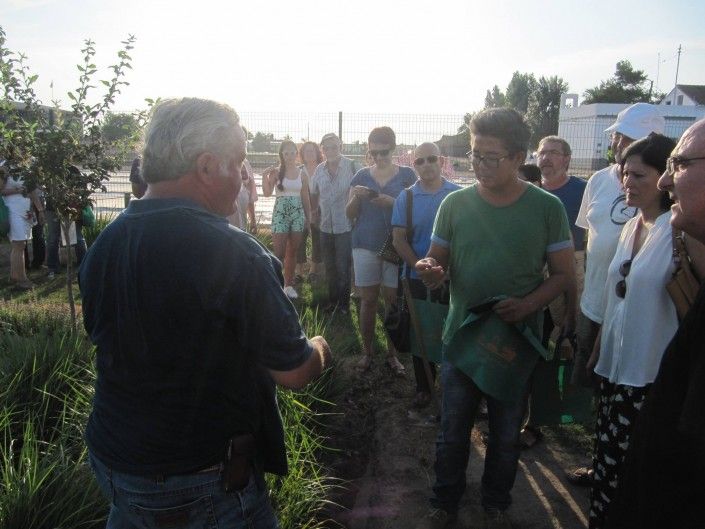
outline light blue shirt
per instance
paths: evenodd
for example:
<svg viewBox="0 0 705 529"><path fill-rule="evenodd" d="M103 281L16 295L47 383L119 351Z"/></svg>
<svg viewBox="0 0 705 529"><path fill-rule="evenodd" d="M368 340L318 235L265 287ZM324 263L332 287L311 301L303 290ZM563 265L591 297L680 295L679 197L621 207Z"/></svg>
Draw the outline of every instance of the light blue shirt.
<svg viewBox="0 0 705 529"><path fill-rule="evenodd" d="M430 248L432 231L437 212L443 199L450 193L461 187L444 179L440 188L433 192L424 191L419 180L410 188L412 194L412 218L411 218L413 233L410 245L419 259L424 257ZM394 204L391 221L392 227L407 228L407 194L404 190L396 199ZM419 278L413 268L410 274L410 278Z"/></svg>

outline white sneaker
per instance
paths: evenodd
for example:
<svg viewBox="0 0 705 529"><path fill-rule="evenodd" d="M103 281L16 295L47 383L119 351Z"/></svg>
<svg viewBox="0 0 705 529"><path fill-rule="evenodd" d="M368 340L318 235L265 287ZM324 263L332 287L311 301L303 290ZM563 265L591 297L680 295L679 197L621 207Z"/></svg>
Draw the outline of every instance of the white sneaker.
<svg viewBox="0 0 705 529"><path fill-rule="evenodd" d="M283 290L287 297L291 299L296 299L299 297L298 294L294 288L294 287L290 286L286 286Z"/></svg>

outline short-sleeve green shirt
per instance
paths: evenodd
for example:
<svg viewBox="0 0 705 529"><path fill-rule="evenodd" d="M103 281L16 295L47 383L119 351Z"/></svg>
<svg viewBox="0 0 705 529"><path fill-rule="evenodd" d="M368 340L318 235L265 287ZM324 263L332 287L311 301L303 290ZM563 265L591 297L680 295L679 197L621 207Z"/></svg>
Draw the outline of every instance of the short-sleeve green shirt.
<svg viewBox="0 0 705 529"><path fill-rule="evenodd" d="M443 333L443 342L447 344L468 315L468 309L493 296L523 297L538 287L544 281L544 269L548 253L573 247L566 213L560 199L530 184L519 199L509 206L497 207L489 204L478 193L477 184L449 194L440 206L433 229L432 242L449 250L450 293L450 306ZM527 323L536 335L540 336L538 311Z"/></svg>

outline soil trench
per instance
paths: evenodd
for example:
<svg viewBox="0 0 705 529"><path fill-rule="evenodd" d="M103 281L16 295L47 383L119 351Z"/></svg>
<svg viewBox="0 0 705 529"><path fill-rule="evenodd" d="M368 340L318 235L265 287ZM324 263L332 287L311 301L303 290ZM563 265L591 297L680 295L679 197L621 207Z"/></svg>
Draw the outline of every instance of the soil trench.
<svg viewBox="0 0 705 529"><path fill-rule="evenodd" d="M380 359L376 358L371 370L363 375L354 373L351 362L339 366L338 376L351 377L348 391L340 406L340 416L333 441L339 451L332 465L336 476L349 481L344 490L335 499L342 507L329 514L333 521L349 529L413 528L430 507L428 501L435 476L433 469L435 446L438 424L433 419L439 408L437 401L421 412L410 411L414 389L410 358L403 359L407 369L406 379L395 377ZM582 529L587 527L588 489L577 487L567 482L563 471L589 463L586 454L554 442L542 441L530 449L522 451L515 484L512 491L513 503L507 513L513 528L540 529ZM470 461L467 472L467 488L461 503L457 529L482 529L485 523L479 495L485 449L479 432L488 431L487 420L479 420L472 432Z"/></svg>

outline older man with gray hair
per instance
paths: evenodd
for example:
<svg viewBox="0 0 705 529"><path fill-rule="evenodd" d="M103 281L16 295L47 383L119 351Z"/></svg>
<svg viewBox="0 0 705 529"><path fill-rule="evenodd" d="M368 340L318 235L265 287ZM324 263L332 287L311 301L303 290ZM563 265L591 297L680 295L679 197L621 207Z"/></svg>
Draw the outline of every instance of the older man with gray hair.
<svg viewBox="0 0 705 529"><path fill-rule="evenodd" d="M86 257L79 273L85 327L97 350L97 377L94 404L85 433L91 462L101 488L112 501L107 528L195 527L207 524L220 527L276 528L277 523L268 500L262 472L287 473L283 429L276 405L275 384L297 389L320 374L330 359L330 351L323 337L305 338L295 310L282 291L281 264L254 238L227 223L240 187L240 170L246 154L244 135L236 112L226 105L202 99L185 98L165 101L156 107L147 128L142 173L148 188L144 198L134 202L102 232Z"/></svg>

